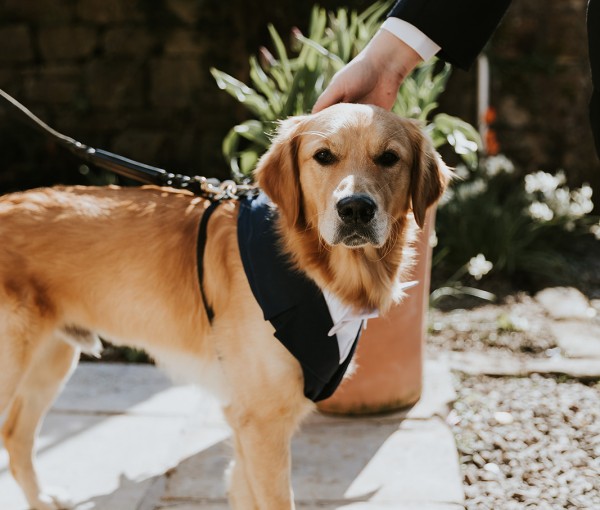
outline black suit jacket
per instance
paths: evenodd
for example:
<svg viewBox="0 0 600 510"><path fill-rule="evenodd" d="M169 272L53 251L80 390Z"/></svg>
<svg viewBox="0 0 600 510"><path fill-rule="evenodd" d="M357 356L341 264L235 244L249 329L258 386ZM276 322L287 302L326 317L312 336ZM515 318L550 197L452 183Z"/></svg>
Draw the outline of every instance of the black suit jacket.
<svg viewBox="0 0 600 510"><path fill-rule="evenodd" d="M438 56L444 60L463 69L469 68L488 40L500 22L509 5L511 0L398 0L388 15L399 18L415 26L441 47Z"/></svg>

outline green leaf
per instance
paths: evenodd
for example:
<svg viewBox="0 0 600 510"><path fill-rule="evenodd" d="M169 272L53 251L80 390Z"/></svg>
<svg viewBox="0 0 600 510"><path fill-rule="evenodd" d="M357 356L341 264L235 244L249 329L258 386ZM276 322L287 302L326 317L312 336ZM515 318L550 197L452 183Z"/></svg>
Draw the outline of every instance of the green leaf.
<svg viewBox="0 0 600 510"><path fill-rule="evenodd" d="M265 111L265 115L272 119L276 118L274 111L280 109L276 107L280 105L280 100L273 81L267 75L259 64L255 56L251 56L249 61L250 65L250 77L257 90L266 97L268 103L268 107Z"/></svg>
<svg viewBox="0 0 600 510"><path fill-rule="evenodd" d="M297 39L303 44L311 48L321 55L342 66L345 64L344 60L337 55L318 43L310 39L303 36L301 36Z"/></svg>
<svg viewBox="0 0 600 510"><path fill-rule="evenodd" d="M242 174L246 175L246 176L250 175L256 166L257 163L260 156L259 152L253 149L243 151L240 156L240 167Z"/></svg>
<svg viewBox="0 0 600 510"><path fill-rule="evenodd" d="M292 74L289 60L285 46L281 38L273 25L269 23L268 28L269 32L275 46L276 51L283 70L286 78L290 83L292 79Z"/></svg>
<svg viewBox="0 0 600 510"><path fill-rule="evenodd" d="M265 128L264 123L256 120L249 120L233 127L234 131L241 137L255 143L255 144L264 148L268 148L270 144L270 140L265 132Z"/></svg>
<svg viewBox="0 0 600 510"><path fill-rule="evenodd" d="M477 163L477 152L482 146L480 136L473 126L458 118L445 114L438 114L433 119L429 131L435 146L438 147L445 142L452 146L456 154L460 156L470 168L474 168Z"/></svg>
<svg viewBox="0 0 600 510"><path fill-rule="evenodd" d="M265 98L242 82L225 73L211 67L210 71L217 82L218 87L224 90L239 101L247 106L254 114L261 116L269 109L269 105Z"/></svg>
<svg viewBox="0 0 600 510"><path fill-rule="evenodd" d="M269 71L270 76L273 78L277 85L278 90L282 92L282 94L287 94L288 89L293 79L287 76L284 69L280 64L276 64L271 67Z"/></svg>

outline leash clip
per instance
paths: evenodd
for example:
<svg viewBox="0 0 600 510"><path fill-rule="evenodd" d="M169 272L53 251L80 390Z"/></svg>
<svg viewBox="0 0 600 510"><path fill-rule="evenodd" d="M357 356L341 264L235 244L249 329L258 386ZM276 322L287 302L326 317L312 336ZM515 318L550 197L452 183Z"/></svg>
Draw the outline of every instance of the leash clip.
<svg viewBox="0 0 600 510"><path fill-rule="evenodd" d="M236 200L248 193L256 190L256 186L251 184L238 184L232 180L228 180L220 181L215 178L207 178L203 176L196 176L192 178L199 186L201 194L207 198L214 201L229 200Z"/></svg>

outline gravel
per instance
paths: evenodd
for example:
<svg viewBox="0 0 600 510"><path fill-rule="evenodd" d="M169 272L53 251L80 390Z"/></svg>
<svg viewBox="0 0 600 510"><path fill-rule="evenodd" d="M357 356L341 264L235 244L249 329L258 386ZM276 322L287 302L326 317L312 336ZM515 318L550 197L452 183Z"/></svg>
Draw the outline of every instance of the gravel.
<svg viewBox="0 0 600 510"><path fill-rule="evenodd" d="M523 378L457 374L457 400L447 419L455 436L462 467L466 510L567 510L571 509L600 510L600 381L585 383L572 378L535 375ZM552 333L552 317L536 299L524 292L513 294L503 291L501 285L496 293L500 297L499 302L488 304L467 299L445 300L441 310L431 310L427 345L428 355L436 356L445 351L475 352L493 360L509 358L518 361L545 358L557 359L565 354L559 347ZM571 284L582 292L596 311L596 316L587 318L590 328L600 326L600 261L598 241L587 240L569 262L575 279Z"/></svg>
<svg viewBox="0 0 600 510"><path fill-rule="evenodd" d="M480 302L478 307L470 309L457 309L450 311L431 309L429 319L429 330L427 345L430 352L445 350L494 353L542 357L554 356L557 346L556 341L549 329L547 316L541 305L530 296L524 293L508 296L501 304L484 304Z"/></svg>
<svg viewBox="0 0 600 510"><path fill-rule="evenodd" d="M448 419L456 438L463 471L467 510L558 509L600 509L600 383L586 385L574 380L564 380L534 375L528 378L462 377L458 386L458 399Z"/></svg>

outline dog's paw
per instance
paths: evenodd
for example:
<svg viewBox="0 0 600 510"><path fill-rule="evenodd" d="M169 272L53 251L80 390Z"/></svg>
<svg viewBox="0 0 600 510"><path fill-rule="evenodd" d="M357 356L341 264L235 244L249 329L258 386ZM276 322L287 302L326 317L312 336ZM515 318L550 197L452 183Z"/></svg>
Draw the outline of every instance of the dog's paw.
<svg viewBox="0 0 600 510"><path fill-rule="evenodd" d="M67 492L61 488L53 487L46 487L34 500L30 502L33 510L70 510L73 506L73 502Z"/></svg>

